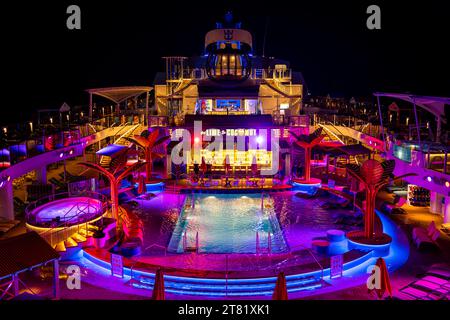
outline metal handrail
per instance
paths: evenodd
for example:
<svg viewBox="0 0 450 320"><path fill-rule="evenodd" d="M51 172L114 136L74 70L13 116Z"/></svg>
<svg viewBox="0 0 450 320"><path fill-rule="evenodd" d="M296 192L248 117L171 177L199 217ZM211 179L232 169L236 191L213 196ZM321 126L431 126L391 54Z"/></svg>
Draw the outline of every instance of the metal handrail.
<svg viewBox="0 0 450 320"><path fill-rule="evenodd" d="M115 142L119 139L115 139L116 136L120 134L120 132L128 126L132 124L129 122L124 122L124 123L119 125L118 127L121 127L119 131L115 133L113 137L114 137L114 142Z"/></svg>
<svg viewBox="0 0 450 320"><path fill-rule="evenodd" d="M167 247L160 245L156 243L154 243L150 245L143 250L142 253L144 253L149 249L153 247L162 248L164 249L164 255L167 256ZM134 268L139 261L136 261L131 265L130 270L130 278L133 279L133 274Z"/></svg>
<svg viewBox="0 0 450 320"><path fill-rule="evenodd" d="M52 231L56 229L63 228L65 228L63 230L59 230L56 232L62 231L67 228L71 226L71 222L76 221L78 217L79 216L75 216L67 220L64 220L61 225L54 226L49 229L44 231L45 232L40 233L41 236L44 236ZM103 215L105 206L106 205L102 205L102 207L100 213L98 212L95 213L94 216L98 215L99 216ZM76 203L64 216L64 217L75 207L79 208L80 203ZM89 204L89 199L87 203L88 208L93 206ZM91 216L89 215L88 217L83 220L90 220ZM88 221L86 221L82 221L79 223L84 223Z"/></svg>
<svg viewBox="0 0 450 320"><path fill-rule="evenodd" d="M301 248L306 249L306 250L311 256L315 261L320 268L321 270L321 281L323 281L324 273L324 269L322 265L313 253L312 250L304 245L299 244L292 247L290 247L290 253L292 254L293 249L297 248Z"/></svg>
<svg viewBox="0 0 450 320"><path fill-rule="evenodd" d="M141 124L140 123L136 124L134 124L134 125L130 123L130 124L132 127L124 133L117 139L115 139L114 143L116 143L126 136L128 136L128 135L130 132L134 132L137 128L141 126ZM117 133L115 136L116 136L119 134ZM120 129L119 132L121 131Z"/></svg>

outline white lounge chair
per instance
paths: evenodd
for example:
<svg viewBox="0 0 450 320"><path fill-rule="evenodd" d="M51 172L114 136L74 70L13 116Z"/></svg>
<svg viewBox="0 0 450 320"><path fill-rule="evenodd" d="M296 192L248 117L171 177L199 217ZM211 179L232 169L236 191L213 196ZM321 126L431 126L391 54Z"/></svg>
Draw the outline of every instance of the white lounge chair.
<svg viewBox="0 0 450 320"><path fill-rule="evenodd" d="M437 244L436 241L439 237L440 236L440 232L436 227L434 221L432 221L429 226L425 229L426 228L417 227L413 229L412 234L413 239L418 249L435 248L437 248Z"/></svg>

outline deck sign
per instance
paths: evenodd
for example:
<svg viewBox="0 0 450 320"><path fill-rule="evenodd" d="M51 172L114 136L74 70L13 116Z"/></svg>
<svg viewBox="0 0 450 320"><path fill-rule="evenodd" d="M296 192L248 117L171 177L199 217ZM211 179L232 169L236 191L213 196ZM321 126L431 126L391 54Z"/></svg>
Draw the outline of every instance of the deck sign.
<svg viewBox="0 0 450 320"><path fill-rule="evenodd" d="M123 258L121 255L117 254L111 254L111 275L114 276L122 278L124 277L123 266Z"/></svg>
<svg viewBox="0 0 450 320"><path fill-rule="evenodd" d="M343 255L341 254L339 255L337 255L331 256L330 261L330 278L338 278L342 277L343 273Z"/></svg>

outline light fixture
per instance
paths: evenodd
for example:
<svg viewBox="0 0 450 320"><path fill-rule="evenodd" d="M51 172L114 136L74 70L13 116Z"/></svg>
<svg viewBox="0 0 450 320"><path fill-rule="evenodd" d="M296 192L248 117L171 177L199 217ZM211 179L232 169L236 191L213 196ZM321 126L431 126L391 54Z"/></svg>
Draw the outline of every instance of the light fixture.
<svg viewBox="0 0 450 320"><path fill-rule="evenodd" d="M1 188L6 185L6 183L10 181L11 179L11 177L9 176L4 176L0 178L0 188Z"/></svg>
<svg viewBox="0 0 450 320"><path fill-rule="evenodd" d="M261 136L257 136L256 141L259 145L260 144L263 142L263 137Z"/></svg>
<svg viewBox="0 0 450 320"><path fill-rule="evenodd" d="M432 180L433 180L431 176L429 176L426 178L428 182L432 182Z"/></svg>
<svg viewBox="0 0 450 320"><path fill-rule="evenodd" d="M448 181L446 181L445 184L446 187L449 188L450 188L450 182Z"/></svg>
<svg viewBox="0 0 450 320"><path fill-rule="evenodd" d="M195 137L194 139L194 143L197 144L200 142L200 138L199 137Z"/></svg>

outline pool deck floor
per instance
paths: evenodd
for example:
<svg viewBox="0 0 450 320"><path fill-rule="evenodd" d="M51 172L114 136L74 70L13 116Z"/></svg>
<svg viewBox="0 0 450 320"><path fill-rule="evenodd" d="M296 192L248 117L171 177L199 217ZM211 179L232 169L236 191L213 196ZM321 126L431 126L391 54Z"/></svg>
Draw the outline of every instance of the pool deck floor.
<svg viewBox="0 0 450 320"><path fill-rule="evenodd" d="M450 263L450 236L442 232L437 241L440 250L432 252L421 252L411 243L411 230L417 226L426 227L431 221L435 221L438 229L442 223L442 216L429 213L429 207L412 207L404 204L402 208L408 212L404 215L393 215L389 216L406 234L410 243L410 254L406 263L399 269L390 274L391 281L394 297L401 288L417 279L418 275L430 268L433 263ZM111 277L106 273L96 272L82 266L82 290L68 290L65 279L60 279L61 299L70 299L79 300L83 299L104 300L132 300L151 299L151 291L132 288L128 287L121 279ZM298 296L289 298L319 300L376 300L377 296L368 293L366 285L362 284L343 288L324 293L321 291L316 294L305 297ZM35 292L43 296L50 296L51 290L51 280L43 281L35 272L22 275L21 279ZM165 223L155 223L153 229L149 234L155 234L164 233L172 228L178 212L174 209L169 218L157 214L148 218L159 222L166 221ZM0 238L6 238L17 235L26 231L23 222L21 224L9 231ZM82 171L76 165L76 161L69 161L67 167L69 172L76 174ZM166 299L205 299L199 297L189 296L191 297L167 294ZM48 170L48 178L57 177L62 170L62 165L60 168ZM23 199L25 192L23 188L14 190L14 195ZM158 237L147 239L151 242L158 242ZM183 201L181 197L177 195L176 201ZM117 290L117 286L121 286L122 290Z"/></svg>

